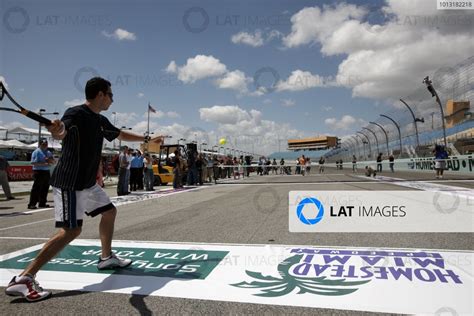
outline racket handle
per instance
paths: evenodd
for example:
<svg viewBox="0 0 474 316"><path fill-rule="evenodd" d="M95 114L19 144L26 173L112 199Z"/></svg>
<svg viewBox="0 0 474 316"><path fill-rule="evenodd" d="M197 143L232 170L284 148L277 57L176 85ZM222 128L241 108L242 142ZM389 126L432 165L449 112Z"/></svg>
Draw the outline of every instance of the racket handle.
<svg viewBox="0 0 474 316"><path fill-rule="evenodd" d="M48 119L36 113L29 111L25 110L25 112L22 111L23 114L32 119L40 123L47 125L47 126L52 125L52 122Z"/></svg>

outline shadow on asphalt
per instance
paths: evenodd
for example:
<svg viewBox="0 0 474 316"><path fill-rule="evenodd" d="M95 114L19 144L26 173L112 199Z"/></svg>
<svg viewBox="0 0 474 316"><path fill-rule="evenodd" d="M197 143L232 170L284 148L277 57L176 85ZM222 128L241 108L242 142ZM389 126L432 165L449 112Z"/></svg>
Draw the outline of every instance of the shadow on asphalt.
<svg viewBox="0 0 474 316"><path fill-rule="evenodd" d="M201 278L201 273L188 273L184 279L182 274L178 276L177 271L169 270L160 273L154 272L145 272L145 270L140 268L133 268L134 274L140 278L133 278L133 283L124 284L117 281L113 276L123 274L118 270L113 271L109 276L99 283L88 285L79 290L64 291L53 295L44 301L83 295L89 292L101 292L133 287L139 287L130 293L129 303L135 308L139 314L148 316L153 314L146 304L145 299L150 294L162 288L168 283L174 281L186 281ZM221 261L217 259L211 259L209 260L180 261L175 264L183 266L192 263L202 262L206 265L216 261ZM32 303L23 298L16 298L9 303L12 304L17 304ZM144 279L140 277L144 277L155 278L157 282L148 282L146 283L140 282ZM137 294L139 293L149 293L147 294Z"/></svg>

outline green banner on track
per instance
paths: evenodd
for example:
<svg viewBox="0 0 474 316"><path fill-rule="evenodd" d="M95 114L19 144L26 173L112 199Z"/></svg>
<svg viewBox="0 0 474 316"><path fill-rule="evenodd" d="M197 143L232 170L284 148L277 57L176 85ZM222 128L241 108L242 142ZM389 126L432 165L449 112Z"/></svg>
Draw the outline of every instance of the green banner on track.
<svg viewBox="0 0 474 316"><path fill-rule="evenodd" d="M97 264L101 251L100 247L94 246L73 246L69 245L57 256L42 268L42 270L57 271L94 273L162 277L189 279L205 279L229 252L225 251L218 251L172 249L135 248L129 247L114 248L115 253L120 257L133 260L132 265L124 269L110 270L97 270ZM0 268L13 269L24 269L35 258L39 251L38 250L23 254L7 260L0 262Z"/></svg>

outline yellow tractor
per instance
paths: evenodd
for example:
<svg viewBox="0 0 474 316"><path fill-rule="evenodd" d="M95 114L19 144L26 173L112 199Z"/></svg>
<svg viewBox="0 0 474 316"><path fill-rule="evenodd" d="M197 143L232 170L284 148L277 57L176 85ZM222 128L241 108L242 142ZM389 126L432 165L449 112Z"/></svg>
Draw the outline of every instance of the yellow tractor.
<svg viewBox="0 0 474 316"><path fill-rule="evenodd" d="M156 186L162 185L166 185L173 182L173 176L174 178L173 171L173 167L169 166L164 166L160 164L162 163L156 163L158 164L153 164L154 184Z"/></svg>
<svg viewBox="0 0 474 316"><path fill-rule="evenodd" d="M173 167L171 164L171 157L173 157L175 149L179 149L184 157L186 157L186 153L187 151L185 146L180 144L181 145L172 144L174 145L154 144L142 144L142 151L148 151L152 157L154 157L153 169L154 177L154 185L158 186L161 185L166 185L173 182L174 177L173 172Z"/></svg>

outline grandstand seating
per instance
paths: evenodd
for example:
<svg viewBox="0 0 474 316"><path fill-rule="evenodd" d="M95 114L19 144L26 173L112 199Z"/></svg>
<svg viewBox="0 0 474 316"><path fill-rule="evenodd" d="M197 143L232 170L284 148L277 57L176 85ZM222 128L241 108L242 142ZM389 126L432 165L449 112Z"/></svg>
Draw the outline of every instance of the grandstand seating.
<svg viewBox="0 0 474 316"><path fill-rule="evenodd" d="M329 152L329 150L321 150L317 151L311 150L312 151L307 150L301 151L293 151L275 152L269 155L268 158L272 159L274 158L278 160L282 158L286 160L295 160L302 155L305 155L305 157L308 157L312 159L312 160L317 159Z"/></svg>

